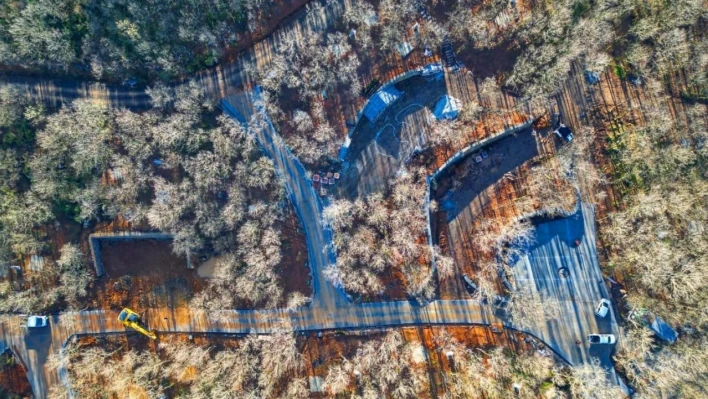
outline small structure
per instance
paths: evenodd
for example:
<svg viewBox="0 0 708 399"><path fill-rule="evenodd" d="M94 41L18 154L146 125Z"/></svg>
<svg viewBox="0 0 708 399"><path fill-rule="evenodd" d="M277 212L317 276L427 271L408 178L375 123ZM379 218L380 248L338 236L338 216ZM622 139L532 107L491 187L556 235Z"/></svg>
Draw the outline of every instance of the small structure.
<svg viewBox="0 0 708 399"><path fill-rule="evenodd" d="M321 393L325 392L324 385L324 381L322 377L318 376L310 376L309 378L310 392L313 393Z"/></svg>
<svg viewBox="0 0 708 399"><path fill-rule="evenodd" d="M446 119L450 120L454 119L458 116L462 106L461 101L449 95L444 95L438 102L433 113L434 117L438 120Z"/></svg>
<svg viewBox="0 0 708 399"><path fill-rule="evenodd" d="M586 70L584 74L587 83L591 85L595 85L599 83L600 81L600 76L597 72Z"/></svg>
<svg viewBox="0 0 708 399"><path fill-rule="evenodd" d="M42 271L44 269L45 261L44 257L34 254L36 255L31 255L30 260L29 267L31 271L38 272Z"/></svg>
<svg viewBox="0 0 708 399"><path fill-rule="evenodd" d="M402 93L396 89L393 85L389 85L376 92L369 101L364 110L364 115L369 121L374 122L388 106L400 99Z"/></svg>
<svg viewBox="0 0 708 399"><path fill-rule="evenodd" d="M343 161L344 161L348 148L351 143L351 139L348 135L339 151L338 158Z"/></svg>
<svg viewBox="0 0 708 399"><path fill-rule="evenodd" d="M402 58L404 58L410 54L413 50L413 46L410 43L406 42L402 42L396 45L396 50L398 51Z"/></svg>
<svg viewBox="0 0 708 399"><path fill-rule="evenodd" d="M568 127L562 123L562 116L559 112L557 115L557 120L555 125L554 132L557 136L569 142L573 140L572 130Z"/></svg>
<svg viewBox="0 0 708 399"><path fill-rule="evenodd" d="M565 125L561 123L557 129L554 132L557 136L569 142L573 141L573 136L572 131L570 128Z"/></svg>
<svg viewBox="0 0 708 399"><path fill-rule="evenodd" d="M641 86L643 82L643 80L641 76L636 74L630 74L628 78L629 82L635 86Z"/></svg>
<svg viewBox="0 0 708 399"><path fill-rule="evenodd" d="M421 71L421 76L430 76L438 74L443 72L443 66L437 63L427 64Z"/></svg>
<svg viewBox="0 0 708 399"><path fill-rule="evenodd" d="M458 64L454 50L450 39L446 36L444 39L442 47L443 52L447 65L455 70L458 68Z"/></svg>
<svg viewBox="0 0 708 399"><path fill-rule="evenodd" d="M422 17L427 21L431 21L432 19L432 18L428 13L424 6L421 4L419 4L418 7L418 11L421 17Z"/></svg>

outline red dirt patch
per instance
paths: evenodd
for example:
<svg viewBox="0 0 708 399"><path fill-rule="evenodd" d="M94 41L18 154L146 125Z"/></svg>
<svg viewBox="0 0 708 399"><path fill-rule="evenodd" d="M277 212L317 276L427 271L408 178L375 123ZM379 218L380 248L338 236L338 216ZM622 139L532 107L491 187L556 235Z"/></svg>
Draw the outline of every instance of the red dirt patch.
<svg viewBox="0 0 708 399"><path fill-rule="evenodd" d="M318 376L325 377L329 366L338 362L344 357L351 358L355 356L357 348L363 343L369 340L379 337L383 337L383 333L374 333L370 335L366 335L335 333L324 333L321 337L317 337L317 334L313 333L307 336L299 338L298 344L303 357L306 373L311 376Z"/></svg>
<svg viewBox="0 0 708 399"><path fill-rule="evenodd" d="M112 275L157 276L166 274L185 274L178 272L186 270L190 274L194 273L186 268L187 263L185 258L176 255L172 252L170 240L139 239L117 240L106 239L101 241L101 258L107 274Z"/></svg>
<svg viewBox="0 0 708 399"><path fill-rule="evenodd" d="M261 41L271 35L277 28L291 20L296 19L304 9L300 10L310 0L276 0L268 3L263 9L259 10L259 14L256 18L257 24L255 28L252 32L247 30L237 33L238 38L236 46L228 47L223 50L223 58L229 62L233 61L241 52L252 47L254 43Z"/></svg>
<svg viewBox="0 0 708 399"><path fill-rule="evenodd" d="M25 371L22 366L11 353L7 352L0 356L0 398L16 399L23 398L28 398L32 397L32 391Z"/></svg>
<svg viewBox="0 0 708 399"><path fill-rule="evenodd" d="M281 278L285 296L293 292L297 291L308 297L312 296L310 272L308 264L308 253L305 236L295 212L291 211L286 220L281 227L281 242L282 260L276 271Z"/></svg>
<svg viewBox="0 0 708 399"><path fill-rule="evenodd" d="M198 277L195 270L187 268L187 260L172 253L171 241L150 239L112 240L107 239L101 242L100 253L106 276L100 279L95 288L94 305L100 308L120 308L126 306L138 309L167 306L172 308L186 306L191 296L205 285L205 280Z"/></svg>

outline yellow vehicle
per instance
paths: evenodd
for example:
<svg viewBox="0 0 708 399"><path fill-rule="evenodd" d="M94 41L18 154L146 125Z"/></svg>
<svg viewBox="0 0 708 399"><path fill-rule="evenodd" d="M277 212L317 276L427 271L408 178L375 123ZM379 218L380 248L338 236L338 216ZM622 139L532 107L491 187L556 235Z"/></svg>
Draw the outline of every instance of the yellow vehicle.
<svg viewBox="0 0 708 399"><path fill-rule="evenodd" d="M147 328L147 326L142 321L138 313L135 312L128 308L124 308L118 316L118 320L125 326L133 329L152 339L156 339L155 333Z"/></svg>

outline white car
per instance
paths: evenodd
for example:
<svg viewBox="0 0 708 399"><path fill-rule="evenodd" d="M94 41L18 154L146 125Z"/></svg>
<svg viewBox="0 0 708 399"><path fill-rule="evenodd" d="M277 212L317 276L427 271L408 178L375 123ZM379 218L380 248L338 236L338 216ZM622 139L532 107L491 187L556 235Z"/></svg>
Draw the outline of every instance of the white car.
<svg viewBox="0 0 708 399"><path fill-rule="evenodd" d="M592 344L614 344L616 343L616 339L615 335L611 334L591 334L589 335L588 336L588 341Z"/></svg>
<svg viewBox="0 0 708 399"><path fill-rule="evenodd" d="M30 328L35 328L44 327L48 325L48 317L46 316L29 316L27 319L27 327Z"/></svg>
<svg viewBox="0 0 708 399"><path fill-rule="evenodd" d="M595 311L595 314L600 317L603 318L608 314L610 307L610 301L606 299L602 298Z"/></svg>

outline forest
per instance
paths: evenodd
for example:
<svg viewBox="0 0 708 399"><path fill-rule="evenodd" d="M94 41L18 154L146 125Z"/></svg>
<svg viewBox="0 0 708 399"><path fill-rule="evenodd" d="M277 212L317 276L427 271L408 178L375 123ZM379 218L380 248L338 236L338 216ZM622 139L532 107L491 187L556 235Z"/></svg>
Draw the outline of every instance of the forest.
<svg viewBox="0 0 708 399"><path fill-rule="evenodd" d="M409 0L353 1L332 26L307 36L287 35L267 53L268 63L248 63L243 73L262 89L259 105L266 111L243 125L233 122L195 82L175 86L165 85L228 60L229 51L239 47L239 32L252 31L269 16L266 2L255 0L182 1L33 0L0 2L0 70L5 74L80 78L145 85L153 107L147 111L130 111L80 99L56 109L35 101L9 85L0 84L0 265L5 276L13 265L23 266L22 280L0 280L0 311L3 315L83 309L95 278L85 242L61 239L63 232L119 221L137 230L170 233L175 255L218 259L213 279L189 301L192 309L211 312L240 306L297 309L311 300L301 294L287 295L278 272L283 258L283 227L289 203L284 182L252 136L271 121L310 176L323 170L348 173L337 153L360 125L359 111L383 81L442 58L442 48L453 48L462 66L445 67L445 86L473 80L475 99L468 98L455 121L425 121L425 141L385 183L385 189L356 196L334 187L326 196L322 222L332 229L336 260L324 276L359 301L377 299L415 300L419 304L445 297L466 272L475 280L476 292L468 297L484 306L498 295L509 295L508 320L520 329L558 317L557 304L526 289L521 281L506 282L516 290L503 288L514 262L533 241L532 217L558 217L578 207L577 199L594 207L601 267L622 329L613 358L617 371L640 398L698 398L707 396L708 248L708 8L703 0L559 0L545 1ZM54 368L66 367L82 397L100 397L103 390L118 398L127 380L149 398L180 391L175 397L307 397L310 372L303 360L302 338L286 329L269 336L247 336L228 347L166 342L148 349L74 342L68 346L68 357L54 359ZM337 352L317 375L324 379L325 397L429 397L428 366L445 373L444 397L537 397L608 398L621 395L614 388L598 389L605 376L596 363L574 368L512 348L468 347L441 333L432 346L451 353L456 362L416 365L414 350L395 328L343 355ZM461 263L444 240L429 246L429 218L445 211L443 200L427 203L426 180L450 155L505 126L528 120L534 132L549 132L552 105L573 109L574 139L567 142L537 133L540 152L494 183L468 232L470 258ZM678 341L669 345L646 328L658 316L678 331ZM32 256L40 254L48 260L41 272L26 270ZM467 175L460 173L451 178L452 189L460 189ZM410 56L400 55L402 41L416 49ZM321 11L327 5L310 1L307 12ZM462 167L472 171L476 162L472 156ZM362 138L377 143L379 131ZM386 297L395 285L403 292Z"/></svg>
<svg viewBox="0 0 708 399"><path fill-rule="evenodd" d="M52 358L52 367L68 367L75 392L87 398L96 398L106 394L123 396L127 385L134 397L153 397L163 395L178 398L217 398L238 396L270 398L281 397L295 398L351 396L365 398L405 398L428 397L436 391L445 390L443 397L468 397L481 394L491 398L503 398L515 394L523 398L534 398L540 395L569 395L573 398L595 397L600 399L613 398L617 388L608 387L595 364L575 369L554 363L552 358L539 356L525 349L516 354L507 343L499 342L500 346L481 349L470 344L471 333L456 330L434 329L426 332L428 338L421 342L411 329L341 337L328 335L320 339L279 332L266 337L252 335L234 339L218 339L216 345L206 346L205 339L197 337L191 342L180 339L166 341L152 348L141 347L133 341L114 337L94 339L83 339L68 346L66 358ZM429 376L421 356L430 356L441 362L436 372L445 382ZM338 353L342 356L327 360L319 367L315 353ZM313 371L322 382L321 390L312 392L311 385ZM51 398L63 398L66 394L65 387L52 391ZM594 394L597 388L606 389L602 393ZM445 354L439 353L437 348L444 348Z"/></svg>
<svg viewBox="0 0 708 399"><path fill-rule="evenodd" d="M147 83L158 80L168 80L215 65L223 58L226 48L237 45L237 32L255 29L256 18L263 14L263 0L186 1L148 1L62 0L58 1L40 0L36 1L3 1L0 7L0 65L10 68L60 75L70 74L120 82L133 80L137 83Z"/></svg>
<svg viewBox="0 0 708 399"><path fill-rule="evenodd" d="M105 220L121 220L137 228L159 230L173 235L173 251L181 256L223 254L210 288L194 299L194 305L203 308L230 308L238 298L273 307L284 298L274 269L281 260L280 224L284 211L284 188L274 173L272 162L261 154L246 129L256 128L259 122L254 119L252 127L245 128L225 118L210 100L202 97L198 88L191 86L175 94L164 88L153 92L159 106L146 113L110 109L80 100L54 113L47 113L41 105L25 102L9 89L3 89L2 197L0 257L8 263L23 259L27 255L52 251L49 230L55 225L96 223ZM48 272L31 274L20 291L12 289L5 281L1 304L4 311L19 312L37 311L65 302L75 308L91 279L83 254L74 244L66 244Z"/></svg>

